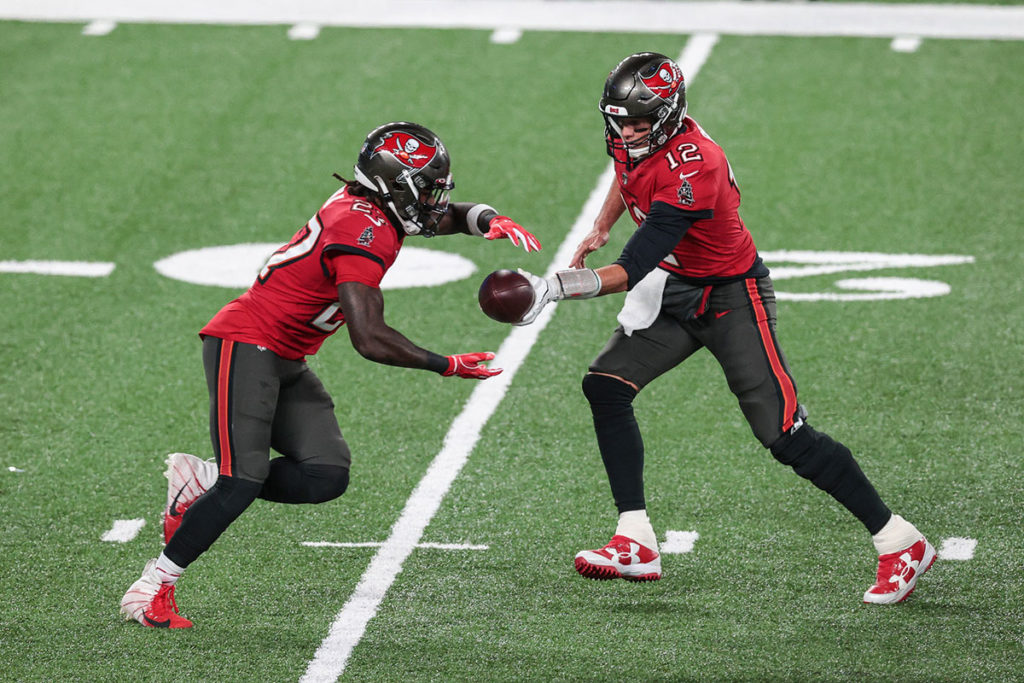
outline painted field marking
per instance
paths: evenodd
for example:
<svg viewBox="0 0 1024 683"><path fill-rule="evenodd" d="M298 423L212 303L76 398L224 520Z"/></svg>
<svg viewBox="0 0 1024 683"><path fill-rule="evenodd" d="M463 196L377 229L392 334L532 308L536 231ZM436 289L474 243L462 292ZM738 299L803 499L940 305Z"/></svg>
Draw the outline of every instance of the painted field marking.
<svg viewBox="0 0 1024 683"><path fill-rule="evenodd" d="M117 24L116 22L108 20L96 20L87 24L82 31L82 35L91 36L104 36L109 34L116 28Z"/></svg>
<svg viewBox="0 0 1024 683"><path fill-rule="evenodd" d="M961 537L951 537L943 539L938 552L938 558L944 560L953 560L964 561L973 559L977 544L977 539Z"/></svg>
<svg viewBox="0 0 1024 683"><path fill-rule="evenodd" d="M70 276L93 277L105 277L111 274L115 267L115 263L103 262L69 261L24 260L26 261L0 261L0 273L17 273Z"/></svg>
<svg viewBox="0 0 1024 683"><path fill-rule="evenodd" d="M915 36L902 36L893 39L890 47L894 52L911 53L916 52L920 47L922 43L922 38Z"/></svg>
<svg viewBox="0 0 1024 683"><path fill-rule="evenodd" d="M837 36L891 39L895 36L918 36L929 38L997 40L1024 40L1024 7L957 4L824 3L776 2L765 0L673 1L669 12L663 0L644 0L592 2L581 0L381 0L370 2L326 2L322 0L262 0L258 2L209 2L205 0L178 0L174 2L139 2L135 0L4 0L0 5L0 19L39 21L90 21L99 15L123 22L146 23L189 23L249 25L316 23L326 26L492 30L496 27L514 26L523 30L546 31L731 35L752 36Z"/></svg>
<svg viewBox="0 0 1024 683"><path fill-rule="evenodd" d="M321 27L319 24L309 23L299 23L290 27L287 33L288 38L292 40L314 40L320 35Z"/></svg>
<svg viewBox="0 0 1024 683"><path fill-rule="evenodd" d="M145 519L120 520L115 520L112 528L103 534L101 540L109 542L114 542L125 543L134 539L145 525Z"/></svg>
<svg viewBox="0 0 1024 683"><path fill-rule="evenodd" d="M490 35L490 42L496 44L513 44L519 41L522 36L522 30L517 28L498 28Z"/></svg>
<svg viewBox="0 0 1024 683"><path fill-rule="evenodd" d="M514 327L498 351L492 366L505 368L503 373L478 384L446 434L442 448L409 498L389 537L378 550L350 597L337 615L301 679L303 683L334 681L343 673L348 660L408 557L418 545L425 529L438 510L444 497L465 464L479 439L483 428L502 400L512 380L555 311L557 303L546 307L532 325ZM584 205L579 216L552 259L546 277L569 264L578 243L591 229L614 178L614 167L609 163ZM691 37L677 61L692 83L718 40L718 35L697 34Z"/></svg>
<svg viewBox="0 0 1024 683"><path fill-rule="evenodd" d="M350 548L382 547L385 543L381 542L333 542L307 541L300 544L304 546L311 547ZM415 548L428 549L455 550L489 550L489 545L469 544L437 543L427 543L417 543Z"/></svg>
<svg viewBox="0 0 1024 683"><path fill-rule="evenodd" d="M692 552L696 541L700 539L700 534L695 531L676 531L671 530L667 531L665 540L660 546L659 550L661 554L686 554Z"/></svg>

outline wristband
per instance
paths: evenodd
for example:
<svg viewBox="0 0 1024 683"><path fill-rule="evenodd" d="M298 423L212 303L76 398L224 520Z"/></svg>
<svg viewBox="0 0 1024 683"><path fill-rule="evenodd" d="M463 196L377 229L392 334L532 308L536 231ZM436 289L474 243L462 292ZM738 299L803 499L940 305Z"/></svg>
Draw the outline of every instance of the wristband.
<svg viewBox="0 0 1024 683"><path fill-rule="evenodd" d="M483 237L489 229L489 221L499 214L494 208L486 204L476 204L469 209L466 218L467 224L470 234Z"/></svg>
<svg viewBox="0 0 1024 683"><path fill-rule="evenodd" d="M562 298L591 298L598 295L602 285L601 280L594 269L572 269L557 271L555 275L562 293Z"/></svg>
<svg viewBox="0 0 1024 683"><path fill-rule="evenodd" d="M429 351L426 363L426 369L442 374L448 370L449 366L449 362L448 358Z"/></svg>

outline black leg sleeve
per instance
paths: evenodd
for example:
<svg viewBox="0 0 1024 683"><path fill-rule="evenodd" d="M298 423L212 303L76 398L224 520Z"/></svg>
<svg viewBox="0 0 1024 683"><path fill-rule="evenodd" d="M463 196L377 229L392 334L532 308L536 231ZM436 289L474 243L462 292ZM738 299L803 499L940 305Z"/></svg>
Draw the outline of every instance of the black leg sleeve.
<svg viewBox="0 0 1024 683"><path fill-rule="evenodd" d="M211 546L227 528L256 498L262 484L232 477L221 476L212 487L190 506L183 516L181 525L168 542L164 550L167 557L181 567L186 567Z"/></svg>
<svg viewBox="0 0 1024 683"><path fill-rule="evenodd" d="M794 432L784 435L771 445L770 449L775 458L784 464L793 467L795 472L832 496L860 520L871 534L877 533L889 520L891 513L857 463L847 447L805 423Z"/></svg>
<svg viewBox="0 0 1024 683"><path fill-rule="evenodd" d="M644 485L643 480L644 446L641 434L633 412L632 402L638 392L622 381L604 375L588 374L583 379L583 392L590 403L598 445L608 476L615 504L620 513L632 510L645 509Z"/></svg>

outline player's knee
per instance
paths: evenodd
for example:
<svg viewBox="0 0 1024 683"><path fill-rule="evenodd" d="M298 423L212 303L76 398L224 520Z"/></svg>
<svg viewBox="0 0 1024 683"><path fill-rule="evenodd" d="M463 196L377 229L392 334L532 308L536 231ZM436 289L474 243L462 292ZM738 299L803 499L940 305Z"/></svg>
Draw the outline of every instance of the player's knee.
<svg viewBox="0 0 1024 683"><path fill-rule="evenodd" d="M302 467L308 486L309 495L311 503L318 503L330 501L341 496L347 489L349 482L349 468L332 465L312 464L307 464Z"/></svg>
<svg viewBox="0 0 1024 683"><path fill-rule="evenodd" d="M599 406L617 406L630 405L637 394L637 390L623 380L606 375L589 373L583 378L582 385L583 392L592 407Z"/></svg>

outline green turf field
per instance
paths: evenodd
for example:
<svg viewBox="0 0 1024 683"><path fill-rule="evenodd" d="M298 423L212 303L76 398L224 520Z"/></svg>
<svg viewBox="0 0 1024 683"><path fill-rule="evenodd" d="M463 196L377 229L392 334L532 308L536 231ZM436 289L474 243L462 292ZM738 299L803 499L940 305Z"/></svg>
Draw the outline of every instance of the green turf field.
<svg viewBox="0 0 1024 683"><path fill-rule="evenodd" d="M895 52L886 38L721 37L689 88L690 112L727 151L743 194L743 216L761 250L965 256L965 263L778 278L779 292L834 296L821 301L781 300L779 334L814 425L848 444L889 505L919 526L936 546L950 537L977 540L973 559L940 559L904 605L880 608L860 604L876 568L870 538L849 513L777 462L753 440L713 359L702 353L644 391L635 403L646 441L648 506L658 532L697 531L693 552L664 555L664 579L652 584L585 581L572 570L576 551L605 544L616 519L579 380L614 326L619 297L558 305L422 536L422 543L472 545L467 549L414 549L345 663L343 678L362 681L669 681L1003 681L1024 679L1022 508L1024 167L1024 42L926 39L915 52ZM596 104L606 72L624 55L644 49L680 56L689 35L527 32L513 44L492 44L488 30L324 28L315 41L287 40L286 27L126 24L104 36L82 36L82 23L0 22L0 227L4 263L49 260L114 264L105 278L0 272L0 438L0 680L287 681L300 679L376 554L375 547L308 547L303 542L384 543L477 383L371 364L354 353L342 329L310 363L333 394L355 460L351 487L339 501L305 508L256 502L178 584L178 603L197 626L189 632L155 632L118 617L118 601L148 559L158 554L164 456L176 450L210 457L198 329L240 289L189 284L157 274L153 262L196 247L287 241L336 187L331 172L348 173L366 131L384 121L412 118L440 133L452 155L457 201L488 201L532 230L546 246L538 255L479 239L408 239L407 245L459 254L477 266L474 276L437 287L387 290L387 320L416 342L442 354L499 348L511 329L482 316L474 298L483 275L502 266L547 271L607 163ZM948 284L949 294L925 298L838 300L837 280L872 276ZM125 543L100 540L116 520L146 519L139 536ZM632 228L624 223L590 266L613 261Z"/></svg>

